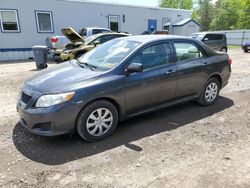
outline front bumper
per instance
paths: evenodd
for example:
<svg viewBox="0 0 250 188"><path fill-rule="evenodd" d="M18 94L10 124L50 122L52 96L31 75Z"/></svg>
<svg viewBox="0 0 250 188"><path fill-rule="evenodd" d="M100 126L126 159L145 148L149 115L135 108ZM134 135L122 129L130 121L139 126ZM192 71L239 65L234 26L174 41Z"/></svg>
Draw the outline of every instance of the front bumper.
<svg viewBox="0 0 250 188"><path fill-rule="evenodd" d="M68 54L66 54L62 52L60 55L61 60L64 61L68 61L74 59L75 57L72 53Z"/></svg>
<svg viewBox="0 0 250 188"><path fill-rule="evenodd" d="M73 133L75 130L75 124L77 117L78 113L81 108L79 105L68 102L46 108L34 108L35 101L33 98L26 104L20 99L17 104L17 110L19 114L20 122L27 130L35 134L45 136L53 136L65 134L69 133Z"/></svg>
<svg viewBox="0 0 250 188"><path fill-rule="evenodd" d="M242 48L244 50L250 50L250 45L243 45Z"/></svg>

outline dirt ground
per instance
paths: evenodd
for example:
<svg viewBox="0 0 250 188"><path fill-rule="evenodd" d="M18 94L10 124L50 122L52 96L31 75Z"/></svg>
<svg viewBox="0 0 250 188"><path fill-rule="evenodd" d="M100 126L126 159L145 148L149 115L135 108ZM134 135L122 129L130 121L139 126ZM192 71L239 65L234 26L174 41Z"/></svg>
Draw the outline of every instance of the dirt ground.
<svg viewBox="0 0 250 188"><path fill-rule="evenodd" d="M245 188L250 187L250 53L246 54L236 49L228 52L233 60L232 71L233 71L229 85L221 91L221 96L215 105L207 107L202 107L193 102L173 107L154 113L129 120L121 123L114 135L109 138L97 143L86 143L77 136L64 136L49 138L33 135L19 125L15 106L18 93L23 81L30 76L36 73L34 62L16 62L0 63L0 187L95 187L161 187L236 187Z"/></svg>

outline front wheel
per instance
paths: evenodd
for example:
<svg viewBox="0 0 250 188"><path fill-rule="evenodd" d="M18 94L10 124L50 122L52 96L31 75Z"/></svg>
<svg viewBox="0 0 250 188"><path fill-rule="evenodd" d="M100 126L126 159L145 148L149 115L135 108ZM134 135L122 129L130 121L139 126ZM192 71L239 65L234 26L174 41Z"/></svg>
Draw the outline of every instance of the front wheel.
<svg viewBox="0 0 250 188"><path fill-rule="evenodd" d="M220 89L220 85L218 80L216 78L213 78L209 79L207 83L205 85L203 89L199 99L198 98L198 103L204 106L206 106L214 104L218 97Z"/></svg>
<svg viewBox="0 0 250 188"><path fill-rule="evenodd" d="M95 142L103 139L111 135L115 130L118 123L118 113L116 108L113 104L108 101L104 100L99 100L91 103L86 106L80 113L77 120L76 129L78 134L85 140L89 142Z"/></svg>

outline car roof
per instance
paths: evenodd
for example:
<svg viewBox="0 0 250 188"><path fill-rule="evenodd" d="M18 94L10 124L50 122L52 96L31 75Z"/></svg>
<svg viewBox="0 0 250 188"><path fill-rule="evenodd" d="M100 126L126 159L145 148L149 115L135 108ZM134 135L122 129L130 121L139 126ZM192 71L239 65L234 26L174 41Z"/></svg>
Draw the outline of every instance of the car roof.
<svg viewBox="0 0 250 188"><path fill-rule="evenodd" d="M107 32L103 33L99 33L91 36L96 36L97 37L107 35L120 35L129 36L132 34L122 33L110 32Z"/></svg>
<svg viewBox="0 0 250 188"><path fill-rule="evenodd" d="M208 34L214 34L225 35L227 33L219 32L200 32L196 33L192 33L196 35L199 34L205 35Z"/></svg>
<svg viewBox="0 0 250 188"><path fill-rule="evenodd" d="M107 28L97 27L85 27L81 29L99 29L106 30L110 31L111 30Z"/></svg>
<svg viewBox="0 0 250 188"><path fill-rule="evenodd" d="M138 42L143 43L151 42L156 41L166 40L173 39L186 39L190 40L190 38L181 36L171 35L136 35L134 36L129 36L125 38L122 38L122 40L129 40Z"/></svg>

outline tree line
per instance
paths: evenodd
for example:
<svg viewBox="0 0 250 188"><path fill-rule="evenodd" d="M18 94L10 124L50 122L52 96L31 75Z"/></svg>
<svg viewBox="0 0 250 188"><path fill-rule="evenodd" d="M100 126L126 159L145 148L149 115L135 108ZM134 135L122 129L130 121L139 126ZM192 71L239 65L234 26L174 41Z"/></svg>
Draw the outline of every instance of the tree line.
<svg viewBox="0 0 250 188"><path fill-rule="evenodd" d="M212 30L225 30L246 29L250 29L250 0L159 0L160 7L174 8L185 9L192 9L192 18L199 22L202 25L201 30L205 31Z"/></svg>

